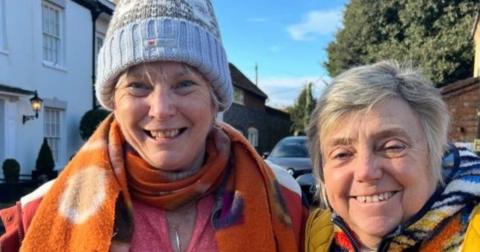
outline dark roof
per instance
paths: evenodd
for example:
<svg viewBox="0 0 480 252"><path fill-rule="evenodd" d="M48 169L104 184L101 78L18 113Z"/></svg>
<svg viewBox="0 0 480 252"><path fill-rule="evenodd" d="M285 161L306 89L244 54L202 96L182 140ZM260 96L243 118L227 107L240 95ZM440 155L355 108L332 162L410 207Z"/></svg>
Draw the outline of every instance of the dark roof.
<svg viewBox="0 0 480 252"><path fill-rule="evenodd" d="M233 64L229 63L230 72L232 80L234 86L242 89L249 92L266 99L268 98L268 96L254 84L235 66Z"/></svg>
<svg viewBox="0 0 480 252"><path fill-rule="evenodd" d="M5 92L17 94L26 95L33 95L34 93L34 91L27 90L15 87L8 86L6 85L0 84L0 90L1 92Z"/></svg>
<svg viewBox="0 0 480 252"><path fill-rule="evenodd" d="M265 111L269 114L277 115L278 116L282 116L290 119L290 114L288 112L274 108L269 106L265 106Z"/></svg>
<svg viewBox="0 0 480 252"><path fill-rule="evenodd" d="M444 86L440 89L442 95L446 95L463 89L470 86L475 85L479 85L480 83L480 77L472 77L468 78L451 83L448 84Z"/></svg>

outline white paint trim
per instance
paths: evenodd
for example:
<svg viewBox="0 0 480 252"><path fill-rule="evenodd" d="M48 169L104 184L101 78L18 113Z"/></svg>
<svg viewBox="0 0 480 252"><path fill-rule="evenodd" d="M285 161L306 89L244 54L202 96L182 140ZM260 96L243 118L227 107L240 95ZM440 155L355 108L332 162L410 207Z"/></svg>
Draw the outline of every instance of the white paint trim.
<svg viewBox="0 0 480 252"><path fill-rule="evenodd" d="M58 6L58 7L65 8L65 0L44 0L48 2L49 2Z"/></svg>
<svg viewBox="0 0 480 252"><path fill-rule="evenodd" d="M48 68L62 72L68 73L67 69L58 64L52 64L52 63L47 61L43 61L42 65Z"/></svg>
<svg viewBox="0 0 480 252"><path fill-rule="evenodd" d="M42 0L41 11L42 14L41 17L42 27L41 25L42 33L42 53L43 65L48 67L57 68L61 70L67 71L64 68L66 64L66 33L65 26L66 28L65 21L66 23L65 14L65 5L64 0ZM43 51L44 44L45 28L43 25L45 17L44 15L44 9L45 7L49 9L54 9L52 10L58 11L58 28L59 34L57 35L59 39L59 47L57 52L58 62L50 62L45 59L45 55ZM61 2L63 1L63 5Z"/></svg>
<svg viewBox="0 0 480 252"><path fill-rule="evenodd" d="M59 129L60 129L59 136L60 139L58 149L58 158L55 162L56 170L62 167L66 164L68 159L67 154L67 133L66 135L67 130L66 117L67 102L55 98L53 99L44 99L44 109L43 111L44 115L43 120L45 120L45 114L45 108L55 109L56 110L60 110L59 113L60 119L59 117L60 122ZM43 127L42 134L45 136L45 130ZM42 126L45 127L45 121L44 121Z"/></svg>
<svg viewBox="0 0 480 252"><path fill-rule="evenodd" d="M16 145L17 141L16 136L16 131L19 123L18 110L18 100L12 99L5 99L5 138L4 136L5 142L5 158L12 158L16 157Z"/></svg>
<svg viewBox="0 0 480 252"><path fill-rule="evenodd" d="M66 110L67 106L67 102L65 101L60 100L56 98L50 99L47 98L43 100L44 107L50 107L52 108Z"/></svg>

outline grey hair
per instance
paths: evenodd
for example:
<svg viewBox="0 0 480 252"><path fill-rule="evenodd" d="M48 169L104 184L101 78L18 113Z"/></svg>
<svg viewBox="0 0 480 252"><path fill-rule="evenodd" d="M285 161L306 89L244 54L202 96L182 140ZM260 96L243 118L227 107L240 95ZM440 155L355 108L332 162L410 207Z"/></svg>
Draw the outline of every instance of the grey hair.
<svg viewBox="0 0 480 252"><path fill-rule="evenodd" d="M355 67L346 71L335 78L318 100L316 107L312 113L309 125L307 129L307 135L309 139L309 148L314 168L314 172L318 188L316 196L320 199L324 207L329 205L325 196L324 179L322 167L322 140L339 118L350 112L358 112L371 109L374 105L383 100L396 97L403 99L418 116L420 122L426 137L429 156L429 167L435 182L442 183L441 164L443 154L447 147L447 135L450 118L447 107L441 96L440 91L434 87L431 81L427 79L415 69L409 66L402 66L394 61L382 61L374 64Z"/></svg>
<svg viewBox="0 0 480 252"><path fill-rule="evenodd" d="M130 72L133 67L129 67L117 76L117 77L114 81L114 85L109 85L110 89L106 90L107 93L109 93L110 101L113 106L115 106L114 99L116 90L118 85L123 81L128 78ZM216 112L217 113L219 113L219 109L221 104L218 96L212 86L211 83L207 83L209 84L208 86L213 105ZM145 62L134 66L139 66L143 68L142 73L147 76L147 77L150 81L151 77L148 72L145 67L147 63ZM181 63L184 66L186 71L191 72L196 72L200 74L200 72L193 67L189 65Z"/></svg>

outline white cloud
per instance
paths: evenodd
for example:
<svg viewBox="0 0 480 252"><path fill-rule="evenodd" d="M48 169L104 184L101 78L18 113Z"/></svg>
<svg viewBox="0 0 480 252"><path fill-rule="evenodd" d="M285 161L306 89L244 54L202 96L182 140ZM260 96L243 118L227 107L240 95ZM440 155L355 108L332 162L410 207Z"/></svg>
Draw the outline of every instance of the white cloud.
<svg viewBox="0 0 480 252"><path fill-rule="evenodd" d="M247 22L260 23L268 22L269 20L269 18L265 17L250 17L252 18L247 18L246 20Z"/></svg>
<svg viewBox="0 0 480 252"><path fill-rule="evenodd" d="M259 88L267 94L269 98L267 104L267 105L272 106L277 108L281 108L293 105L295 101L300 93L304 85L310 82L314 82L314 97L318 97L322 91L325 86L324 81L326 82L330 81L328 77L312 76L303 76L301 77L271 77L261 78L259 81Z"/></svg>
<svg viewBox="0 0 480 252"><path fill-rule="evenodd" d="M338 10L318 11L311 11L305 15L300 23L294 24L287 27L287 30L292 38L299 41L307 41L314 40L318 36L331 34L337 30L337 28L341 26L342 14L342 10Z"/></svg>

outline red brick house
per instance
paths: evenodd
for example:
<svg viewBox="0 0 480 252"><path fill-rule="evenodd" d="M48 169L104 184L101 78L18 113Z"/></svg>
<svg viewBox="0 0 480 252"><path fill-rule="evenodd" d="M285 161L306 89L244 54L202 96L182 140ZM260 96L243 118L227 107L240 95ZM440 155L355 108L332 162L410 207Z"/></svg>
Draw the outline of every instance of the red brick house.
<svg viewBox="0 0 480 252"><path fill-rule="evenodd" d="M449 131L449 140L453 142L473 142L475 138L478 138L479 134L479 120L480 112L479 108L480 102L480 77L472 78L474 77L462 80L451 83L441 88L441 91L443 98L447 103L451 118L451 123Z"/></svg>
<svg viewBox="0 0 480 252"><path fill-rule="evenodd" d="M474 62L473 77L451 83L441 88L442 95L448 106L451 118L451 123L449 131L449 141L454 142L473 143L475 139L480 139L480 52L480 10L478 10L473 25L470 39L473 39L474 43Z"/></svg>

